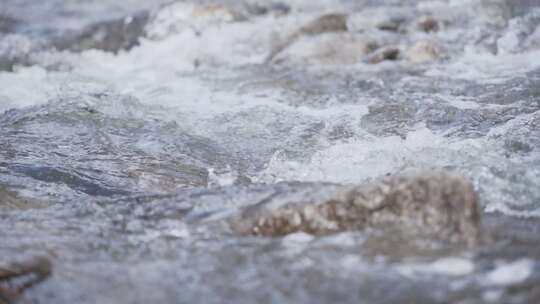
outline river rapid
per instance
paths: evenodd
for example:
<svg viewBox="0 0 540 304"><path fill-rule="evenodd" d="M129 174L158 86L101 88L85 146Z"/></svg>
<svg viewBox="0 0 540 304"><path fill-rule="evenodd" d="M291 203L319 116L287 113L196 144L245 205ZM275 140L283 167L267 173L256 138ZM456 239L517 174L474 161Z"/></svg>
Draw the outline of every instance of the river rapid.
<svg viewBox="0 0 540 304"><path fill-rule="evenodd" d="M22 303L539 303L540 299L540 1L458 0L439 1L399 0L183 1L60 1L0 0L0 262L46 255L52 262L52 277L24 292ZM245 236L236 233L226 224L248 206L301 194L316 199L339 185L354 185L376 181L384 176L413 174L430 169L446 170L467 177L477 193L486 240L474 247L443 247L431 238L407 240L367 229L319 235L298 232L278 237Z"/></svg>

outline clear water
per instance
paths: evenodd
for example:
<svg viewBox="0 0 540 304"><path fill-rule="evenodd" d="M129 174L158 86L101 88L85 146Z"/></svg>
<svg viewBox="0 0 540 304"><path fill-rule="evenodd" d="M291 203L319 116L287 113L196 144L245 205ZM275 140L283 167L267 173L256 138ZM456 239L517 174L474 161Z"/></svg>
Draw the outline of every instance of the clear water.
<svg viewBox="0 0 540 304"><path fill-rule="evenodd" d="M133 0L120 4L114 1L2 1L0 19L0 182L27 202L21 206L0 206L0 258L46 254L53 259L54 273L50 279L26 293L27 301L38 303L277 303L292 302L405 303L532 303L539 300L540 168L540 4L533 1L290 1L283 5L257 1L222 1L219 7L191 1L167 3ZM234 236L225 225L227 219L241 209L273 194L294 192L300 182L357 184L389 174L406 173L428 168L445 168L469 176L478 191L487 229L495 241L475 250L454 250L428 254L400 247L391 240L374 241L363 232L348 232L320 238L298 233L282 238L254 238ZM272 48L306 23L325 13L348 13L348 30L362 44L397 45L403 53L398 60L371 64L349 58L324 39L344 39L337 34L304 35L279 54L279 61L263 64ZM96 41L108 33L116 40L127 39L111 27L123 23L127 29L143 13L143 26L137 34L138 45L109 52L79 33L91 32ZM438 59L418 64L407 58L407 49L420 40L429 40L438 47ZM439 31L426 33L415 26L422 16L431 15L439 24ZM404 20L398 32L376 30L376 24L388 20Z"/></svg>

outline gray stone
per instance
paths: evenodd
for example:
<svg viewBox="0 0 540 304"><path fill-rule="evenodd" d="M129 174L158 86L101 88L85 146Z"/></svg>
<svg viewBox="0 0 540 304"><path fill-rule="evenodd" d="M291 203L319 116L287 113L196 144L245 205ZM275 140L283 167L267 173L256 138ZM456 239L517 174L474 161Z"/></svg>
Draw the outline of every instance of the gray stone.
<svg viewBox="0 0 540 304"><path fill-rule="evenodd" d="M347 15L336 13L326 14L319 17L298 29L281 42L276 44L272 49L270 53L265 60L266 63L271 62L274 58L278 54L295 42L302 36L312 36L326 33L339 32L343 32L347 31Z"/></svg>
<svg viewBox="0 0 540 304"><path fill-rule="evenodd" d="M375 64L388 60L397 60L400 53L400 51L398 47L394 46L386 46L377 50L371 54L366 57L365 61L366 63Z"/></svg>
<svg viewBox="0 0 540 304"><path fill-rule="evenodd" d="M4 186L0 184L0 209L14 209L23 210L33 208L41 208L46 206L41 202L34 200L27 199L19 197L17 193L8 189Z"/></svg>
<svg viewBox="0 0 540 304"><path fill-rule="evenodd" d="M332 13L321 16L304 26L299 29L302 34L311 35L315 35L323 33L332 32L340 32L347 31L347 15L343 14L336 13Z"/></svg>
<svg viewBox="0 0 540 304"><path fill-rule="evenodd" d="M68 34L58 39L53 42L54 47L60 50L68 49L74 51L83 51L89 49L98 49L115 53L121 50L128 50L139 44L139 38L144 35L144 30L149 18L148 12L144 11L134 15L91 25L79 32Z"/></svg>
<svg viewBox="0 0 540 304"><path fill-rule="evenodd" d="M377 24L376 27L377 29L385 31L398 32L400 27L404 22L404 20L402 19L387 19L389 20L384 20Z"/></svg>
<svg viewBox="0 0 540 304"><path fill-rule="evenodd" d="M464 177L446 172L432 171L409 177L390 176L379 181L356 186L343 186L336 189L333 195L317 201L308 199L304 201L295 197L291 200L281 199L279 203L271 200L256 205L245 210L239 219L235 219L232 226L238 233L265 236L280 236L301 231L317 235L324 235L349 230L360 230L368 228L376 228L387 229L393 227L406 231L409 235L430 236L442 241L465 243L471 245L478 241L480 233L480 213L478 207L477 196L471 183Z"/></svg>
<svg viewBox="0 0 540 304"><path fill-rule="evenodd" d="M254 15L261 15L272 14L275 16L280 16L287 15L291 10L290 6L285 3L279 2L274 3L255 3L247 5L247 10L249 14Z"/></svg>

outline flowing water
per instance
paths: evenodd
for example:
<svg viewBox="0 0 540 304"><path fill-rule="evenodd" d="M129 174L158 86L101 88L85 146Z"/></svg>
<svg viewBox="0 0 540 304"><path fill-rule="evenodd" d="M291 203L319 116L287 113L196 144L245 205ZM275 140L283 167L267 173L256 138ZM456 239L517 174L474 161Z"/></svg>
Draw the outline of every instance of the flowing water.
<svg viewBox="0 0 540 304"><path fill-rule="evenodd" d="M53 277L26 292L22 300L34 303L534 303L540 300L540 1L469 0L429 1L366 0L216 1L61 1L0 0L0 200L0 261L36 255L48 255L53 261ZM239 210L275 195L330 183L359 184L390 174L404 174L437 167L463 174L472 181L480 199L484 226L492 241L475 248L425 252L400 246L387 237L371 239L365 231L344 232L324 237L298 233L276 238L237 236L224 223ZM346 14L346 29L309 32L305 25L330 12ZM392 45L399 54L375 60L371 52Z"/></svg>

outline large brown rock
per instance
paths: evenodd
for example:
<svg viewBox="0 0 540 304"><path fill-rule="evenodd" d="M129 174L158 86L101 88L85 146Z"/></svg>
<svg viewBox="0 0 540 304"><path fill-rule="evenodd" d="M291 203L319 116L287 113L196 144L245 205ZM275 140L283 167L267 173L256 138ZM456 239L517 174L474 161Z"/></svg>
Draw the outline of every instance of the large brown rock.
<svg viewBox="0 0 540 304"><path fill-rule="evenodd" d="M317 235L324 235L349 230L359 230L367 228L397 228L406 231L408 235L429 236L438 240L473 244L478 240L480 232L480 216L476 194L472 185L466 178L450 173L434 171L424 173L411 177L402 177L394 176L385 178L379 181L356 186L343 186L333 189L334 193L318 201L311 199L299 200L297 196L289 200L281 198L277 203L271 200L256 205L245 210L239 219L236 219L232 226L238 233L267 236L279 236L301 231Z"/></svg>

